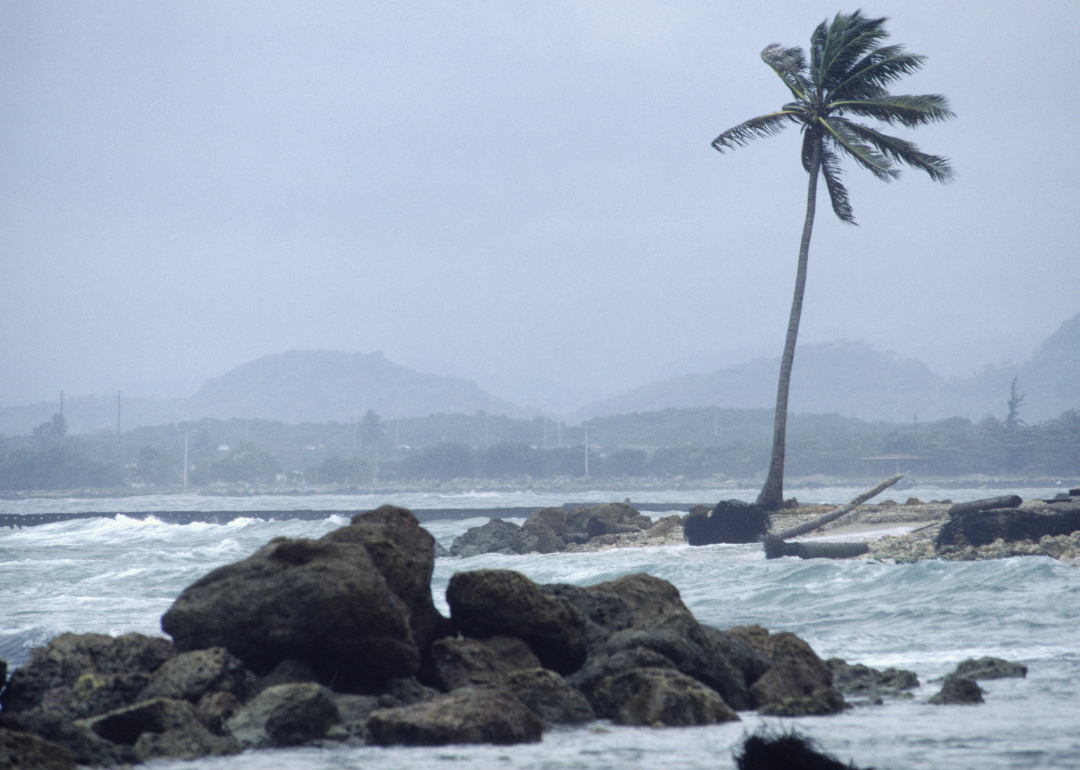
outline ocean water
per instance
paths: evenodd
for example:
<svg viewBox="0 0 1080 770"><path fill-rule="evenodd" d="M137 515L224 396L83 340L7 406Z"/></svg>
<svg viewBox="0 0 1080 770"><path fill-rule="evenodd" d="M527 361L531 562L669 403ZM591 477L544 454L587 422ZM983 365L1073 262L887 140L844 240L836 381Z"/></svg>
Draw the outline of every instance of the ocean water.
<svg viewBox="0 0 1080 770"><path fill-rule="evenodd" d="M534 770L732 768L731 752L744 735L762 726L799 729L843 761L880 770L1080 767L1080 570L1041 556L982 562L924 562L901 566L863 561L765 560L759 545L622 549L591 553L439 559L432 590L440 610L447 611L443 594L450 576L461 569L512 568L539 582L594 583L642 571L671 581L700 621L719 627L757 623L773 631L789 630L806 639L823 658L836 656L875 667L896 666L916 671L922 684L914 699L856 708L836 716L779 719L743 712L741 722L708 727L655 729L597 725L547 732L541 744L506 747L377 748L293 749L187 762L155 763L154 768L235 770L265 768L386 770L423 767ZM308 522L241 518L225 524L174 525L119 516L114 519L84 519L23 529L0 529L0 656L14 666L26 661L30 649L65 631L160 634L159 618L183 588L214 567L243 558L277 535L317 537L347 522L348 516ZM145 498L0 501L0 513L163 510L365 509L387 502L422 508L547 505L565 502L550 495L485 493L465 495L219 498L190 495ZM987 703L975 706L931 706L925 701L940 688L938 680L964 658L993 655L1028 665L1028 677L983 682ZM697 502L685 493L605 493L573 497L577 502L628 498L645 502ZM948 497L956 501L998 494L981 490L907 489L893 499ZM429 522L426 526L443 544L486 519ZM856 495L859 489L795 490L802 501L840 502ZM701 498L752 497L752 491L724 490ZM1054 490L1026 491L1024 497L1049 496Z"/></svg>

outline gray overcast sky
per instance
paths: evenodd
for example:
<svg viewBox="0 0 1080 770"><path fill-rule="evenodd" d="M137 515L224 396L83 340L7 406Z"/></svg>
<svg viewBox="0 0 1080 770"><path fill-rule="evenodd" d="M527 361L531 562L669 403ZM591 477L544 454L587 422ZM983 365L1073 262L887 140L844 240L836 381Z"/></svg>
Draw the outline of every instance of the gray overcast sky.
<svg viewBox="0 0 1080 770"><path fill-rule="evenodd" d="M17 2L0 3L0 405L117 389L186 395L204 380L261 355L305 348L374 352L426 371L521 385L520 401L546 399L559 408L648 381L677 359L704 360L747 349L779 354L789 306L806 190L795 129L731 154L718 155L709 144L720 131L786 102L787 91L758 56L767 43L806 46L812 27L841 7L793 0L746 2L265 2ZM1020 359L1080 308L1080 154L1077 149L1080 2L886 0L864 6L865 14L888 16L892 40L929 57L923 71L897 84L896 92L947 94L959 119L902 135L953 161L958 179L945 187L911 171L889 186L846 164L858 227L844 226L819 199L801 341L854 338L922 360L948 376L1006 358Z"/></svg>

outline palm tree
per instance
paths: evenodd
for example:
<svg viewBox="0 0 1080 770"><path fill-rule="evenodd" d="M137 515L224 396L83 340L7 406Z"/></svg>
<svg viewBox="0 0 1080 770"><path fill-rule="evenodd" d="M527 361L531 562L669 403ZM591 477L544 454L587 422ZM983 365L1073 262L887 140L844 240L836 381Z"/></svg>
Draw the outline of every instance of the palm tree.
<svg viewBox="0 0 1080 770"><path fill-rule="evenodd" d="M865 18L859 11L822 22L812 33L809 64L802 48L787 48L774 44L765 48L761 55L789 89L794 99L777 111L748 120L720 134L711 144L720 152L746 145L751 139L775 135L790 124L798 125L803 135L801 163L809 175L807 205L786 342L780 369L774 420L774 433L769 475L756 502L767 511L779 508L783 501L783 480L788 393L803 298L819 171L823 177L835 214L845 223L856 224L846 189L840 180L840 156L847 155L883 182L899 177L898 163L924 171L935 181L944 182L953 177L948 159L923 153L916 145L850 119L857 117L910 128L955 117L943 95L892 95L885 89L890 83L921 68L925 57L908 53L899 45L884 46L886 18Z"/></svg>

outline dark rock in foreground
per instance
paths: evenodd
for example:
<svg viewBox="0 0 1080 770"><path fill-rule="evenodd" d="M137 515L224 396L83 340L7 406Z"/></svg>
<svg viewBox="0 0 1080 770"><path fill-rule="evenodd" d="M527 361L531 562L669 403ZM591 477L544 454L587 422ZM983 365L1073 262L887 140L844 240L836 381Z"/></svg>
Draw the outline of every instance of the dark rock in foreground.
<svg viewBox="0 0 1080 770"><path fill-rule="evenodd" d="M376 745L437 745L478 743L511 744L541 741L542 720L504 688L482 687L462 690L411 706L376 710L367 719L367 741Z"/></svg>
<svg viewBox="0 0 1080 770"><path fill-rule="evenodd" d="M766 732L759 732L747 737L734 755L737 770L859 770L851 764L844 764L833 757L818 750L812 740L793 732L772 735Z"/></svg>
<svg viewBox="0 0 1080 770"><path fill-rule="evenodd" d="M968 678L949 675L945 679L941 690L929 699L929 703L938 705L947 704L974 704L984 702L982 689L978 686L974 680Z"/></svg>
<svg viewBox="0 0 1080 770"><path fill-rule="evenodd" d="M29 733L0 728L0 767L4 770L76 770L76 761L74 756L68 749Z"/></svg>
<svg viewBox="0 0 1080 770"><path fill-rule="evenodd" d="M695 546L723 543L752 543L761 541L771 528L771 517L768 511L758 505L735 500L720 501L708 514L700 510L692 510L684 522L684 533L688 543Z"/></svg>

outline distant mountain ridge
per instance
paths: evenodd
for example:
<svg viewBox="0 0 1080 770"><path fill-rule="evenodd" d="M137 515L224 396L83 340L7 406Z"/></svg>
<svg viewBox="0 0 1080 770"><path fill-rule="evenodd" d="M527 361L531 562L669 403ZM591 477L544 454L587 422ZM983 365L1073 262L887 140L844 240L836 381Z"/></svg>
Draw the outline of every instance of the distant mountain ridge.
<svg viewBox="0 0 1080 770"><path fill-rule="evenodd" d="M1063 411L1080 408L1080 314L1065 322L1040 345L1028 362L986 367L972 377L945 379L914 359L897 359L893 354L876 351L863 342L846 340L798 347L795 358L789 403L791 413L837 413L866 420L927 421L957 416L978 420L989 414L1003 419L1014 377L1024 397L1020 416L1027 422L1039 422L1059 416ZM761 358L708 373L683 375L639 387L615 397L587 405L573 415L575 421L619 414L675 408L713 406L744 409L773 408L780 360L776 358Z"/></svg>
<svg viewBox="0 0 1080 770"><path fill-rule="evenodd" d="M218 419L255 418L291 423L345 421L363 416L369 408L385 418L425 416L442 412L472 414L479 410L518 418L535 416L535 412L490 394L475 383L461 378L422 373L390 361L380 352L368 354L315 350L305 350L269 355L238 366L222 376L207 381L191 398L167 400L121 397L120 422L122 432L141 425L156 425L210 417ZM117 397L89 396L68 399L64 411L72 434L117 429ZM58 411L57 403L46 402L19 407L0 408L0 435L26 434Z"/></svg>

